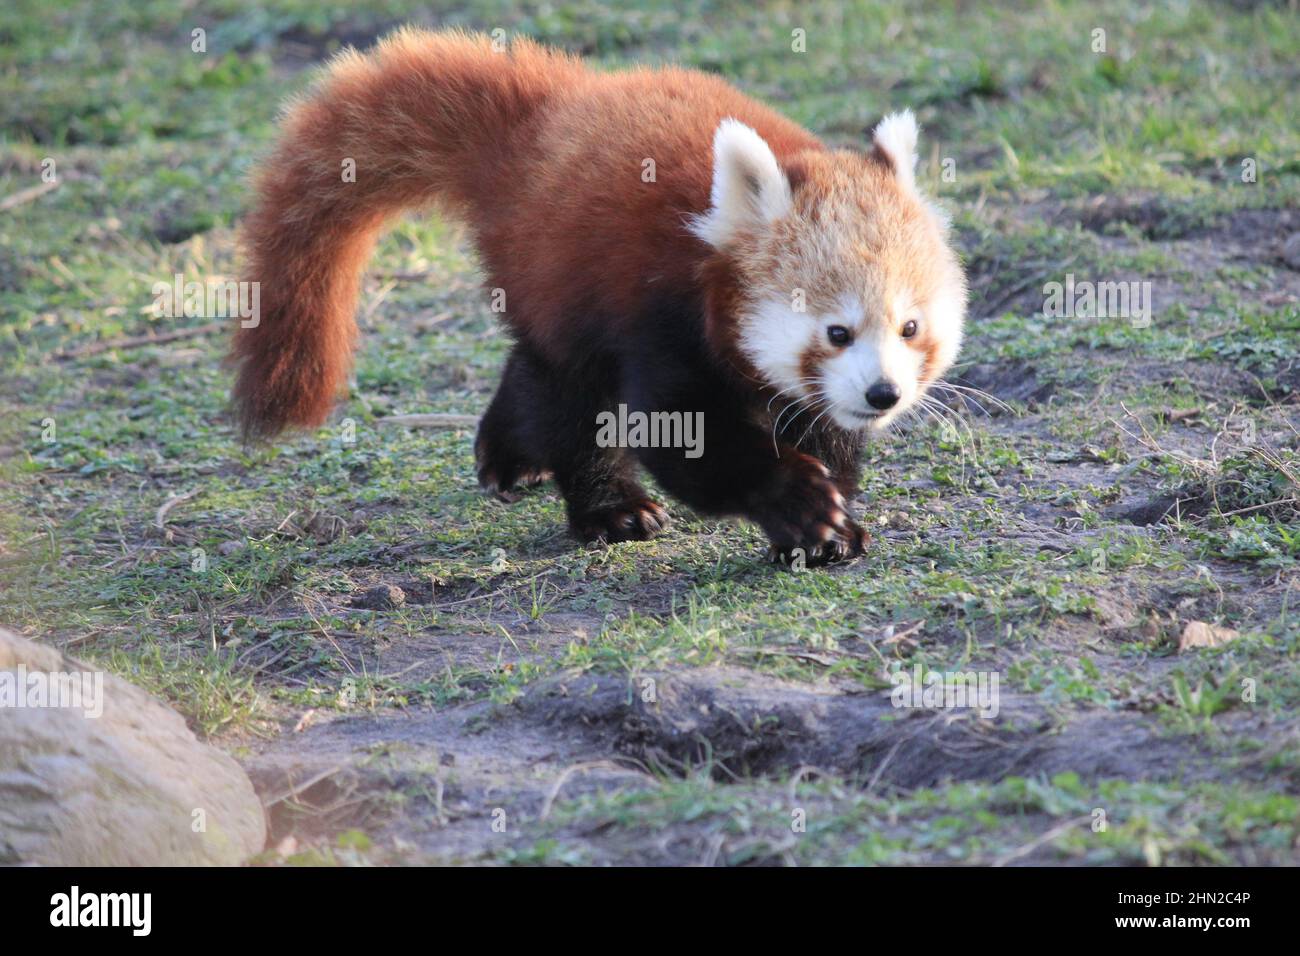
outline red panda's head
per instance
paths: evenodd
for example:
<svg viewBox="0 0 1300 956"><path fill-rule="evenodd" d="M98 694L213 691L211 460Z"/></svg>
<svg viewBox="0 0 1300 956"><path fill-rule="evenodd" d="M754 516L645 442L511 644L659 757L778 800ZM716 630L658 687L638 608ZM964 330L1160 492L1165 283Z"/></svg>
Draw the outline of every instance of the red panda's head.
<svg viewBox="0 0 1300 956"><path fill-rule="evenodd" d="M929 386L952 365L961 344L966 300L965 274L948 243L947 218L919 192L913 177L918 129L910 111L888 117L875 128L871 152L817 150L801 152L781 163L756 131L732 119L723 120L715 135L711 207L691 224L693 232L715 249L730 278L724 316L710 316L711 336L726 335L729 347L774 391L791 400L802 398L842 429L882 428L919 400Z"/></svg>

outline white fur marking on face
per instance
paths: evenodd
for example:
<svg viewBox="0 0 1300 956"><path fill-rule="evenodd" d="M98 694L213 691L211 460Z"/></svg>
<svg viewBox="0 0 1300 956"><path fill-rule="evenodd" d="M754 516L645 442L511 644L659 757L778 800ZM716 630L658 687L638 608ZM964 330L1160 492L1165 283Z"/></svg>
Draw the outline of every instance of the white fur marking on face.
<svg viewBox="0 0 1300 956"><path fill-rule="evenodd" d="M774 297L761 300L742 318L739 341L741 350L771 386L781 389L791 389L790 395L805 394L810 390L806 383L801 383L800 363L802 355L811 344L815 336L824 334L823 326L806 313L795 312L785 297Z"/></svg>
<svg viewBox="0 0 1300 956"><path fill-rule="evenodd" d="M932 326L932 339L939 343L935 359L935 369L933 373L937 378L950 368L958 355L963 337L965 310L965 291L958 282L949 282L942 287L932 301L926 319Z"/></svg>
<svg viewBox="0 0 1300 956"><path fill-rule="evenodd" d="M909 189L914 187L914 169L917 158L918 127L914 116L910 110L885 116L873 131L873 143L889 160L900 182Z"/></svg>
<svg viewBox="0 0 1300 956"><path fill-rule="evenodd" d="M722 119L716 131L713 144L714 162L710 209L706 214L696 217L690 227L693 233L716 248L724 248L741 230L764 226L787 214L792 204L790 186L771 149L755 130L734 119Z"/></svg>
<svg viewBox="0 0 1300 956"><path fill-rule="evenodd" d="M919 319L919 315L915 313L912 294L905 291L897 294L894 299L893 304L894 311L892 318L895 325L899 330L910 319Z"/></svg>

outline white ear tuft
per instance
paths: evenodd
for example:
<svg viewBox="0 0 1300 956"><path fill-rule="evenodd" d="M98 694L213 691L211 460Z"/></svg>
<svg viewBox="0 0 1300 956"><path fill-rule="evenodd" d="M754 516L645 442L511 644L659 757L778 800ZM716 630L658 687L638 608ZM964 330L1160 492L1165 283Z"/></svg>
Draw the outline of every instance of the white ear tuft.
<svg viewBox="0 0 1300 956"><path fill-rule="evenodd" d="M723 248L742 230L760 227L781 218L790 210L792 202L789 182L770 147L754 129L734 119L726 118L721 121L715 134L713 148L714 159L710 210L693 221L691 229L696 235L716 248Z"/></svg>
<svg viewBox="0 0 1300 956"><path fill-rule="evenodd" d="M916 151L918 135L918 127L914 116L909 109L902 112L888 115L882 119L873 132L873 141L875 148L890 164L903 185L910 188L914 185L914 169L917 157Z"/></svg>

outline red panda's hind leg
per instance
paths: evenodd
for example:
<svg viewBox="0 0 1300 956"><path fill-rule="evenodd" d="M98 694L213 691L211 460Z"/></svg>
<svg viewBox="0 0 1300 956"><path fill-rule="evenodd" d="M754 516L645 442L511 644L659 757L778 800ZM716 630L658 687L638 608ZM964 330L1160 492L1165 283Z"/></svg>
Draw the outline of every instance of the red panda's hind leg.
<svg viewBox="0 0 1300 956"><path fill-rule="evenodd" d="M555 476L565 498L571 533L581 541L611 543L648 540L668 526L668 514L637 481L638 462L625 448L601 447L597 441L597 417L601 410L600 400L590 393L574 390L566 392L567 399L557 411L548 437Z"/></svg>
<svg viewBox="0 0 1300 956"><path fill-rule="evenodd" d="M491 492L510 501L513 489L554 477L565 497L571 531L579 540L613 542L649 539L668 525L668 514L636 480L637 462L624 448L604 448L597 443L598 415L608 408L616 391L612 367L593 360L587 367L561 369L550 366L524 343L513 347L499 388L480 424L475 449L480 484Z"/></svg>
<svg viewBox="0 0 1300 956"><path fill-rule="evenodd" d="M479 426L475 443L475 455L478 481L484 490L503 500L512 501L518 498L516 489L534 487L553 477L552 471L545 463L544 450L537 447L539 437L535 419L538 404L548 401L545 391L545 379L529 354L517 345L507 360L502 381Z"/></svg>
<svg viewBox="0 0 1300 956"><path fill-rule="evenodd" d="M623 448L600 448L595 439L595 422L599 409L575 401L557 421L583 422L580 431L553 432L555 477L565 497L571 533L583 542L599 541L607 543L648 540L668 526L668 514L636 480L638 461Z"/></svg>

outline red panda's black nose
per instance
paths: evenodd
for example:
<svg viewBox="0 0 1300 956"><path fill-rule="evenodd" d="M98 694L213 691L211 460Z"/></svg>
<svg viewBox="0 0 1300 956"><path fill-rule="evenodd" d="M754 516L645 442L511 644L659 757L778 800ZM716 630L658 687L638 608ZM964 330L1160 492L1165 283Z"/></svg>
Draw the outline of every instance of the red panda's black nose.
<svg viewBox="0 0 1300 956"><path fill-rule="evenodd" d="M896 385L892 382L885 380L881 380L872 385L866 392L866 400L871 407L882 411L892 408L899 401L900 393Z"/></svg>

